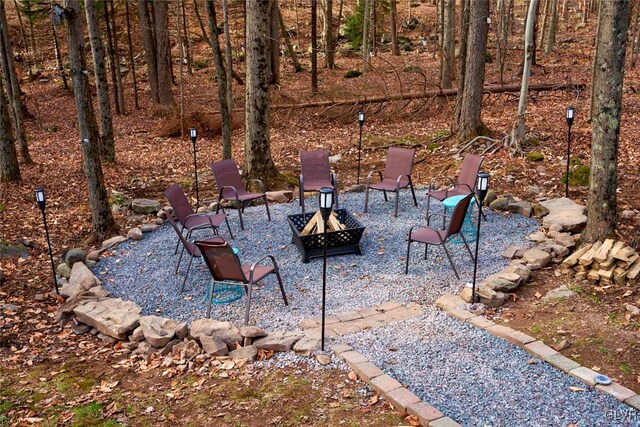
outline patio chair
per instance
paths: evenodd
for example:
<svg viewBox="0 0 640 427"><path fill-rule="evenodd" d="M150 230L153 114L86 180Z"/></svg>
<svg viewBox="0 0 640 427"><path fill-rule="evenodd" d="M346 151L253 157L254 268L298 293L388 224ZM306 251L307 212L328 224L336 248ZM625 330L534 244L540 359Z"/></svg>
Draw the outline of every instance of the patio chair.
<svg viewBox="0 0 640 427"><path fill-rule="evenodd" d="M224 198L226 200L234 200L239 213L240 227L244 231L244 226L242 214L244 211L245 205L259 199L264 199L268 220L271 221L270 213L264 184L261 180L257 179L250 180L257 183L261 191L253 193L246 191L235 160L231 159L227 159L221 161L212 163L210 166L214 176L219 192L219 201Z"/></svg>
<svg viewBox="0 0 640 427"><path fill-rule="evenodd" d="M410 188L415 206L417 207L417 201L411 178L411 174L415 150L392 147L387 151L387 158L384 173L379 170L374 170L370 172L367 178L367 185L365 193L365 202L364 213L368 211L369 190L371 189L383 191L385 203L388 201L387 196L387 192L396 192L395 203L394 217L397 217L399 200L399 189ZM379 178L379 182L372 182L373 174L377 174Z"/></svg>
<svg viewBox="0 0 640 427"><path fill-rule="evenodd" d="M188 229L186 239L189 240L192 231L210 228L214 234L218 234L218 229L223 222L226 223L231 238L234 238L227 219L226 214L222 213L210 214L203 213L199 214L194 211L180 185L174 182L164 193L173 209L173 211L181 225L181 234ZM175 252L176 254L180 243L180 240L177 241Z"/></svg>
<svg viewBox="0 0 640 427"><path fill-rule="evenodd" d="M464 159L461 168L457 181L454 181L447 177L444 177L449 181L449 185L446 189L438 190L434 190L433 184L435 180L442 177L436 177L431 181L427 195L427 203L426 212L429 217L430 199L433 198L441 202L445 199L453 196L470 194L474 192L476 185L477 178L481 165L484 161L484 157L471 154L467 154Z"/></svg>
<svg viewBox="0 0 640 427"><path fill-rule="evenodd" d="M194 258L199 258L201 255L199 248L193 243L186 240L184 236L173 218L172 214L165 209L163 210L167 216L167 220L170 224L177 234L180 242L182 242L183 247L187 252L190 256L190 259L180 291L182 294ZM178 273L179 267L183 253L182 251L176 267L176 274Z"/></svg>
<svg viewBox="0 0 640 427"><path fill-rule="evenodd" d="M271 274L275 274L281 291L285 306L288 306L288 302L277 263L274 257L270 255L265 256L251 265L242 265L238 257L233 251L232 247L220 236L215 236L209 239L196 241L195 245L199 248L213 279L210 286L207 317L210 317L211 305L216 283L230 285L239 285L244 287L246 298L245 318L244 325L248 324L253 289L253 285ZM258 265L268 259L272 265Z"/></svg>
<svg viewBox="0 0 640 427"><path fill-rule="evenodd" d="M338 199L338 186L337 175L331 171L329 161L328 151L319 150L315 151L300 151L300 160L301 172L299 176L299 181L300 203L303 215L305 212L305 202L304 193L309 192L314 192L318 191L323 187L329 187L334 189L334 196L336 207L339 208Z"/></svg>
<svg viewBox="0 0 640 427"><path fill-rule="evenodd" d="M462 232L462 227L465 216L471 200L474 196L473 193L467 195L458 203L454 209L446 229L441 230L433 228L429 226L421 226L417 225L412 227L409 232L407 250L405 269L407 275L410 256L410 250L412 242L425 243L425 249L424 259L427 260L427 253L428 245L440 245L442 246L457 279L460 279L454 263L446 246L446 242L454 235L459 235L464 243L466 248L474 262L474 258L472 253ZM447 216L444 214L432 214L429 216Z"/></svg>

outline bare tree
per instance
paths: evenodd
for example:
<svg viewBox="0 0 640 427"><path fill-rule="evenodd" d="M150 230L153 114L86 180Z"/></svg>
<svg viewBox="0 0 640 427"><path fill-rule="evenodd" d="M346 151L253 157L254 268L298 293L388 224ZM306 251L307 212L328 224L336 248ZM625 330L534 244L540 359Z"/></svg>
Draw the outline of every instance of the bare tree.
<svg viewBox="0 0 640 427"><path fill-rule="evenodd" d="M138 0L139 23L145 54L145 60L147 67L147 72L151 94L152 103L159 103L158 90L158 84L157 63L156 56L154 27L151 20L150 7L152 7L151 0Z"/></svg>
<svg viewBox="0 0 640 427"><path fill-rule="evenodd" d="M557 4L557 0L551 0L551 15L550 20L545 49L545 53L548 54L552 52L553 46L555 43L557 25L558 17Z"/></svg>
<svg viewBox="0 0 640 427"><path fill-rule="evenodd" d="M311 89L312 93L316 93L318 89L317 52L317 0L311 0Z"/></svg>
<svg viewBox="0 0 640 427"><path fill-rule="evenodd" d="M400 56L399 43L398 45L397 23L398 16L397 11L397 0L390 0L391 24L391 34L392 54L396 56Z"/></svg>
<svg viewBox="0 0 640 427"><path fill-rule="evenodd" d="M155 35L158 84L158 102L163 105L173 105L174 103L171 89L173 82L171 68L171 56L169 40L168 3L163 0L154 0L153 6L154 12Z"/></svg>
<svg viewBox="0 0 640 427"><path fill-rule="evenodd" d="M278 173L271 156L269 124L270 109L269 96L269 50L270 44L263 35L270 33L270 25L269 20L272 15L271 8L276 7L276 2L272 0L261 0L246 2L246 88L245 92L246 100L246 115L244 171L245 179L254 178L262 179L266 183L272 183L278 179Z"/></svg>
<svg viewBox="0 0 640 427"><path fill-rule="evenodd" d="M7 103L3 88L2 79L0 79L0 182L6 182L17 181L21 179L21 175L13 136Z"/></svg>
<svg viewBox="0 0 640 427"><path fill-rule="evenodd" d="M440 24L441 29L440 34L440 84L442 88L451 88L455 66L455 0L440 0L441 5L440 10L441 19Z"/></svg>
<svg viewBox="0 0 640 427"><path fill-rule="evenodd" d="M82 147L84 170L87 178L89 201L93 219L92 238L99 240L110 237L118 229L113 217L105 186L98 144L98 131L93 110L89 80L86 71L86 62L83 30L80 15L80 6L78 0L65 0L68 48L77 112Z"/></svg>
<svg viewBox="0 0 640 427"><path fill-rule="evenodd" d="M104 50L100 36L100 31L97 18L96 5L92 0L85 3L86 18L88 26L89 38L92 52L100 118L101 125L100 150L102 160L106 162L115 162L115 146L109 95L107 81L107 76L104 58Z"/></svg>
<svg viewBox="0 0 640 427"><path fill-rule="evenodd" d="M334 53L333 23L333 0L325 0L325 6L324 13L325 17L324 22L325 58L325 67L331 69L335 68Z"/></svg>
<svg viewBox="0 0 640 427"><path fill-rule="evenodd" d="M586 228L582 235L584 241L591 242L613 235L617 224L617 165L625 62L627 33L630 16L630 2L623 0L600 1L599 23L595 58L596 64L593 83L592 136L587 222Z"/></svg>
<svg viewBox="0 0 640 427"><path fill-rule="evenodd" d="M137 109L139 108L139 103L137 81L135 62L133 52L131 33L130 15L129 8L129 2L125 1L126 24L129 60L130 65L132 74L134 97L134 108Z"/></svg>

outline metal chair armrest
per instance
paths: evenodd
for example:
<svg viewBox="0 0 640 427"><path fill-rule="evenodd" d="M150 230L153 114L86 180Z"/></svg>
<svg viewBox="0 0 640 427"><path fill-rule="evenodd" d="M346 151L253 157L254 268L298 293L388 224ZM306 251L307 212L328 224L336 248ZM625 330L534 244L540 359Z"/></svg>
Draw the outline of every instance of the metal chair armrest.
<svg viewBox="0 0 640 427"><path fill-rule="evenodd" d="M235 196L235 200L238 201L238 193L237 189L233 186L222 186L219 190L219 200L223 198L222 195L222 194L225 189L229 189L232 190Z"/></svg>
<svg viewBox="0 0 640 427"><path fill-rule="evenodd" d="M409 178L408 179L410 184L411 182L411 175L409 174L402 174L401 176L400 174L396 180L396 190L399 190L400 188L400 184L403 177Z"/></svg>
<svg viewBox="0 0 640 427"><path fill-rule="evenodd" d="M258 185L262 193L265 193L265 186L262 180L258 179L252 179L249 181L254 182L256 182Z"/></svg>
<svg viewBox="0 0 640 427"><path fill-rule="evenodd" d="M277 263L275 259L272 255L266 255L253 263L250 268L250 273L249 280L251 284L253 281L253 276L255 268L262 262L267 259L270 259L273 265L274 269L275 272L279 271L279 269Z"/></svg>
<svg viewBox="0 0 640 427"><path fill-rule="evenodd" d="M382 181L383 177L381 170L375 169L368 174L367 179L367 186L371 183L371 179L372 179L374 173L377 173L379 177L380 181Z"/></svg>

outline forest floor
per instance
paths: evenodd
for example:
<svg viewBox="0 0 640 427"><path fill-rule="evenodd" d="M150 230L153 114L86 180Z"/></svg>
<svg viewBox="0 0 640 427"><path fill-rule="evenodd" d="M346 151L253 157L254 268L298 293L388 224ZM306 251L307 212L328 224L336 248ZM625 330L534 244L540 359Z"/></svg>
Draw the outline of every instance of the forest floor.
<svg viewBox="0 0 640 427"><path fill-rule="evenodd" d="M16 304L18 313L5 310L0 319L0 426L45 422L78 425L106 425L124 417L134 424L199 424L199 418L234 410L237 425L293 425L309 423L322 413L327 425L400 425L404 421L388 407L357 391L362 385L350 380L345 372L312 371L283 389L269 388L289 374L272 368L256 373L242 367L225 378L202 383L197 375L187 372L163 376L159 368L142 372L138 366L123 367L118 349L106 346L93 337L77 336L55 326L54 315L58 301L48 295L52 285L41 214L34 201L33 188L44 185L48 196L47 213L55 256L82 244L92 229L73 98L48 63L36 80L23 84L28 109L34 117L27 122L31 154L36 164L22 167L22 182L0 186L0 239L14 244L21 238L33 243L28 259L0 259L5 280L0 290L0 304ZM531 284L518 291L516 298L493 314L498 320L551 344L568 338L571 345L562 353L615 378L640 393L640 320L625 317L625 303L640 304L639 283L603 288L546 270L536 273ZM551 91L530 94L526 124L531 133L524 151L542 153L542 163L511 156L504 150L487 156L483 168L491 173L491 188L499 194L511 194L533 202L535 196L563 197L567 134L564 112L567 105L576 106L576 120L572 130L572 170L590 162L591 127L587 120L594 23L586 27L572 24L567 28L561 26L553 54L538 53L538 65L532 68L532 83L587 83L586 92ZM130 83L127 92L127 114L114 117L117 163L103 166L107 188L131 199L140 197L163 200L162 192L173 182L179 182L194 196L191 143L185 138L163 136L179 120L149 105L146 89L140 92L141 109L133 110ZM361 182L372 168L383 166L387 145L415 146L417 150L414 177L418 184L428 184L434 175L454 175L461 161L453 156L462 146L448 135L455 99L431 98L423 100L366 105ZM361 61L340 50L336 70L320 69L320 94L309 95L309 72L293 73L288 59L283 57L281 83L273 92L274 105L333 99L347 99L436 88L437 61L427 47L393 58L387 51L372 59L373 69L364 77L344 79L345 71L361 67ZM270 150L280 171L297 176L299 150L324 148L343 157L335 166L344 186L356 183L358 132L357 107L273 109ZM618 213L627 212L619 226L619 238L638 249L640 245L639 148L634 136L640 116L640 73L636 67L627 67L619 151ZM213 62L206 44L194 44L194 57L203 67L186 78L184 88L187 113L216 111L218 103ZM208 164L221 158L221 138L215 132L215 119L186 123L207 126L197 144L201 197L214 198L214 186ZM518 93L485 94L482 118L497 140L509 132L517 111ZM545 304L535 295L565 283L579 292L579 298ZM505 82L518 85L522 51L514 43L506 65ZM240 165L243 159L244 129L240 126L232 133L233 153ZM587 182L580 182L570 188L570 198L586 205ZM495 63L487 63L486 85L498 83ZM122 211L115 216L124 232L133 222ZM243 104L243 88L234 83L236 107ZM300 59L308 71L308 55Z"/></svg>

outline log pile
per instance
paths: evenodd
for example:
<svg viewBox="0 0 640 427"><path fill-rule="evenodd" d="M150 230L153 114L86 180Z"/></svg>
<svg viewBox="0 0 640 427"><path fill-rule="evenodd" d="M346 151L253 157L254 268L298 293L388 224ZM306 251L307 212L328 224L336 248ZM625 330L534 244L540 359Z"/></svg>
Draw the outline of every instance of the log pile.
<svg viewBox="0 0 640 427"><path fill-rule="evenodd" d="M623 285L630 281L636 280L640 275L640 256L637 251L623 242L610 239L593 243L581 247L563 261L562 265L567 272L575 272L575 279L580 280L586 279L601 285L608 285L612 284Z"/></svg>
<svg viewBox="0 0 640 427"><path fill-rule="evenodd" d="M311 234L317 234L324 233L324 221L319 210L308 222L300 233L300 236ZM346 225L342 224L337 218L337 214L333 210L327 221L327 232L334 231L338 231L346 229Z"/></svg>

